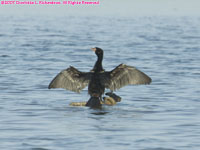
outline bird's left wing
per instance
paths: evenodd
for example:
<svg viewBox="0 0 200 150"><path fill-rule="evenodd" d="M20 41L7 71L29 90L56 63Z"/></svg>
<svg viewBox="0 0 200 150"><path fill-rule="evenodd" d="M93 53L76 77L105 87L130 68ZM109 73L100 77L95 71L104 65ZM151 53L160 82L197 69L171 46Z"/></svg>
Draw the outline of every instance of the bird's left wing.
<svg viewBox="0 0 200 150"><path fill-rule="evenodd" d="M82 72L75 68L71 66L70 67L60 72L51 82L48 87L49 89L54 88L62 88L73 91L78 93L84 88L87 86L91 78L91 73L89 72Z"/></svg>

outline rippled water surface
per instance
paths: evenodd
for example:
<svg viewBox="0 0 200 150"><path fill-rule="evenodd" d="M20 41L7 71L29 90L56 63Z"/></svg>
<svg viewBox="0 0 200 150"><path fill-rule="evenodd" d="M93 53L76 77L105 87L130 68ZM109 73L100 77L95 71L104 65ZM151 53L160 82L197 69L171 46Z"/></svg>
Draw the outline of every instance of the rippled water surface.
<svg viewBox="0 0 200 150"><path fill-rule="evenodd" d="M82 149L91 150L168 150L199 150L200 146L200 69L200 18L196 17L137 17L133 18L107 17L55 17L51 16L47 17L38 16L28 17L18 16L20 17L0 17L1 22L0 27L0 143L0 149L5 150L64 150L68 149L73 150L78 150ZM69 106L70 102L88 101L87 89L84 89L80 95L72 92L61 89L48 90L47 86L54 76L62 70L72 65L82 71L89 71L93 66L97 56L89 49L96 46L101 47L104 51L104 58L103 65L106 70L110 70L122 62L136 67L150 76L153 81L151 85L131 86L127 86L116 92L123 100L115 106L105 107L101 110L94 110L84 107L75 107Z"/></svg>

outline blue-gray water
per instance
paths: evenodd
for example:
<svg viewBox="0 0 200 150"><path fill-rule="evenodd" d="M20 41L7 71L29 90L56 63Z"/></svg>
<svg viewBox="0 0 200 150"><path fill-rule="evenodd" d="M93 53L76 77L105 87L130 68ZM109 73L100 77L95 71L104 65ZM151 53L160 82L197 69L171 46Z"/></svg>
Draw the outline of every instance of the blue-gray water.
<svg viewBox="0 0 200 150"><path fill-rule="evenodd" d="M6 17L1 16L0 33L0 149L5 150L78 150L82 149L89 150L187 150L199 150L200 146L200 57L200 18L196 17L137 17L133 18L111 17L78 17L70 16L66 17L40 16L30 16ZM105 54L103 63L105 70L110 70L119 64L123 63L134 66L141 70L150 76L153 81L151 85L131 86L127 86L116 92L123 100L115 106L105 107L101 110L94 110L84 107L71 107L68 103L88 100L87 89L84 89L80 95L72 92L61 89L48 90L47 87L49 83L57 73L71 65L83 71L87 71L92 68L96 60L96 55L89 49L96 46L101 47Z"/></svg>

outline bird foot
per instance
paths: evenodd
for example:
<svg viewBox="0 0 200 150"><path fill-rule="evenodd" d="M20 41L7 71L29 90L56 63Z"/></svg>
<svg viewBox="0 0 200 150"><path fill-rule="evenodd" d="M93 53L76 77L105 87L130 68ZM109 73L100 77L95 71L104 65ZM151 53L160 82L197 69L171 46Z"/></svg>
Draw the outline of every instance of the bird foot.
<svg viewBox="0 0 200 150"><path fill-rule="evenodd" d="M121 101L121 97L112 92L108 92L104 94L112 98L117 102L120 102Z"/></svg>
<svg viewBox="0 0 200 150"><path fill-rule="evenodd" d="M111 97L103 97L102 105L103 104L111 106L116 105L116 101Z"/></svg>

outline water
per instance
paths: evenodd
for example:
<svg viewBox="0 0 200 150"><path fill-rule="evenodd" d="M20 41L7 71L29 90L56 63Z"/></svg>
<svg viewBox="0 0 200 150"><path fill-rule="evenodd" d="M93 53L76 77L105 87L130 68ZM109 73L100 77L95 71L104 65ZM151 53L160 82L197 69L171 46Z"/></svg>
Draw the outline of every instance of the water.
<svg viewBox="0 0 200 150"><path fill-rule="evenodd" d="M0 127L0 149L13 150L67 150L65 149L76 150L84 149L91 150L98 150L102 149L107 150L113 149L118 150L198 150L200 147L199 138L200 140L200 90L199 86L200 82L200 18L196 17L102 17L77 17L71 16L65 17L25 16L11 17L1 16L0 33ZM82 71L89 71L93 66L97 56L89 49L96 46L101 47L105 54L103 63L105 70L110 70L119 64L123 63L134 66L141 70L150 76L153 81L151 85L133 86L127 86L116 92L123 100L116 105L110 107L106 106L101 110L94 110L84 107L71 107L68 103L88 100L87 89L84 89L80 95L72 92L61 89L48 90L47 87L50 82L57 73L71 65Z"/></svg>

